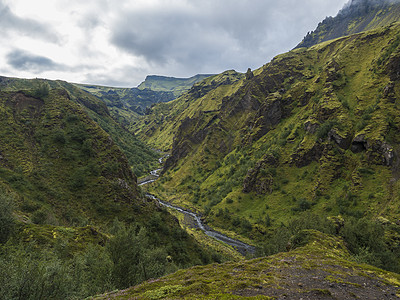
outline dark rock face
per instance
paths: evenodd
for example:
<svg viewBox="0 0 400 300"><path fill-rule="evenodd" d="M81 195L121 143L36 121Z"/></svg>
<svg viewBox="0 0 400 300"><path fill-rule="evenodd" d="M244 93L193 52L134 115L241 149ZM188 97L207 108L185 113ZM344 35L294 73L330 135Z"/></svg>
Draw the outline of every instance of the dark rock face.
<svg viewBox="0 0 400 300"><path fill-rule="evenodd" d="M393 161L395 156L393 147L387 143L379 141L374 141L376 142L368 142L367 145L367 156L369 160L373 163L380 164L388 166L392 166L393 165Z"/></svg>
<svg viewBox="0 0 400 300"><path fill-rule="evenodd" d="M249 67L246 73L246 80L249 80L253 78L254 76L254 75L250 68Z"/></svg>
<svg viewBox="0 0 400 300"><path fill-rule="evenodd" d="M383 158L382 162L388 166L390 166L393 164L394 156L395 158L393 147L390 145L386 143L382 143L380 147L380 150L382 154Z"/></svg>
<svg viewBox="0 0 400 300"><path fill-rule="evenodd" d="M389 144L385 142L379 141L368 141L363 133L356 136L353 140L351 144L351 151L354 153L358 153L363 151L367 151L367 155L369 160L373 163L382 164L388 166L392 166L394 161L395 155L393 147Z"/></svg>
<svg viewBox="0 0 400 300"><path fill-rule="evenodd" d="M398 51L398 53L390 57L390 59L388 62L386 66L385 71L389 76L391 80L392 81L396 81L400 79L400 54Z"/></svg>
<svg viewBox="0 0 400 300"><path fill-rule="evenodd" d="M284 112L283 109L283 105L281 97L281 98L268 100L262 104L255 117L255 122L253 127L258 129L258 132L252 136L252 140L254 141L258 139L267 133L271 128L279 123L283 117Z"/></svg>
<svg viewBox="0 0 400 300"><path fill-rule="evenodd" d="M349 136L341 137L343 136L339 135L335 129L331 129L328 133L328 140L333 141L341 148L345 150L349 148L351 143L351 137Z"/></svg>
<svg viewBox="0 0 400 300"><path fill-rule="evenodd" d="M316 31L308 32L300 44L296 46L296 48L305 47L310 47L319 43L348 35L358 33L367 30L388 25L394 21L399 20L399 16L400 6L398 1L386 0L353 0L345 5L336 17L328 17L317 25Z"/></svg>
<svg viewBox="0 0 400 300"><path fill-rule="evenodd" d="M304 128L307 132L312 134L316 133L317 129L319 128L319 124L315 121L314 122L311 120L309 120L304 123Z"/></svg>
<svg viewBox="0 0 400 300"><path fill-rule="evenodd" d="M273 177L274 175L273 169L277 167L279 163L278 159L270 154L268 154L263 157L263 159L256 163L255 167L249 170L243 182L243 192L249 193L253 191L259 194L264 194L271 193L273 189L274 179Z"/></svg>
<svg viewBox="0 0 400 300"><path fill-rule="evenodd" d="M295 153L291 156L291 163L297 166L298 167L303 167L309 165L312 161L316 161L320 159L323 153L324 147L324 146L319 143L316 142L313 146L308 148L301 146L297 149Z"/></svg>
<svg viewBox="0 0 400 300"><path fill-rule="evenodd" d="M363 134L356 136L353 140L353 141L351 145L351 151L354 153L358 153L366 150L367 148L367 142L364 134Z"/></svg>

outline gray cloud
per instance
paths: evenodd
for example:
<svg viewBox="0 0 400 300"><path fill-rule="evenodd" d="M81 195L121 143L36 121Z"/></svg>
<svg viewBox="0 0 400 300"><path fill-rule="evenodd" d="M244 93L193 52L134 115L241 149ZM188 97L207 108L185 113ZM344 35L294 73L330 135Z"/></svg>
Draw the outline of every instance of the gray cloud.
<svg viewBox="0 0 400 300"><path fill-rule="evenodd" d="M132 82L140 82L144 80L143 74L148 75L148 71L131 65L126 65L120 68L114 68L110 70L99 70L95 72L90 72L93 70L87 69L88 72L85 74L84 83L94 83L101 85L119 87L133 87ZM118 73L118 76L114 75Z"/></svg>
<svg viewBox="0 0 400 300"><path fill-rule="evenodd" d="M15 33L37 38L51 42L58 43L59 39L56 33L51 30L50 26L45 25L38 21L26 18L21 18L14 14L7 5L6 5L0 0L0 22L1 32L4 34L11 33Z"/></svg>
<svg viewBox="0 0 400 300"><path fill-rule="evenodd" d="M84 80L89 83L124 86L132 86L139 83L149 74L156 74L180 77L188 77L198 73L217 73L230 69L245 71L249 66L253 69L260 67L278 54L289 50L296 46L307 32L315 29L318 23L327 16L336 14L348 0L279 0L131 0L120 0L117 5L109 0L57 0L43 8L42 19L33 19L27 16L35 15L23 10L23 0L17 5L19 16L7 4L9 0L0 0L0 32L3 40L0 56L3 72L10 76L42 73L41 76L48 76L77 81ZM52 14L55 9L59 18L56 24ZM57 36L56 29L62 33L62 45ZM33 39L20 39L21 35L31 37ZM33 43L35 39L41 39L41 44Z"/></svg>
<svg viewBox="0 0 400 300"><path fill-rule="evenodd" d="M35 55L25 51L19 49L9 52L6 57L7 63L15 69L22 71L31 71L39 73L46 71L53 70L60 70L68 68L61 64L59 64L48 58L43 56Z"/></svg>
<svg viewBox="0 0 400 300"><path fill-rule="evenodd" d="M112 30L111 41L115 46L128 53L142 57L153 66L171 67L172 65L184 67L190 72L213 72L230 68L244 69L249 66L254 67L260 66L265 63L275 55L288 50L295 46L308 31L313 29L328 13L335 14L346 1L330 1L321 5L320 0L297 1L293 0L283 0L278 2L270 0L243 0L239 1L203 0L201 1L160 1L149 10L132 7L121 12L111 26Z"/></svg>

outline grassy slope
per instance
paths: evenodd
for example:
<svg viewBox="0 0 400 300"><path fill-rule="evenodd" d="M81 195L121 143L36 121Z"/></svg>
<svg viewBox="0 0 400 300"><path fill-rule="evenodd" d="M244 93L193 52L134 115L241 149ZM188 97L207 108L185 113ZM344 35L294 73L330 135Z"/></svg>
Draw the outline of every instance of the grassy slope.
<svg viewBox="0 0 400 300"><path fill-rule="evenodd" d="M103 233L116 218L127 224L137 224L146 227L153 245L163 247L166 251L179 266L187 266L211 261L210 253L200 247L192 238L179 228L175 218L161 208L153 201L143 198L136 184L136 177L132 172L126 156L106 131L113 133L123 142L127 142L120 134L121 130L108 114L105 106L98 100L78 89L74 90L69 84L62 82L2 78L3 89L0 93L0 135L2 142L0 146L0 192L12 195L16 202L15 213L17 224L12 243L31 242L51 250L56 245L67 245L66 251L81 251L90 243L104 245L110 236ZM40 98L32 96L39 83L50 86L49 94ZM103 124L104 131L98 124Z"/></svg>
<svg viewBox="0 0 400 300"><path fill-rule="evenodd" d="M360 217L364 215L370 217L385 216L395 223L400 219L398 171L397 160L386 166L385 156L397 152L399 141L396 133L400 125L398 102L400 95L397 77L391 73L399 53L396 47L400 34L400 25L396 25L339 39L314 46L308 50L300 49L278 56L269 64L254 72L254 78L232 85L235 92L231 97L224 98L218 110L210 113L194 113L197 100L184 104L183 97L179 100L187 117L184 122L166 122L155 130L156 134L150 137L150 141L167 149L175 135L171 158L167 162L169 169L159 183L155 183L153 191L165 199L203 212L212 225L255 238L261 237L275 227L304 210L308 210L327 216L341 214ZM362 139L362 151L355 153L351 150L351 142ZM202 100L202 105L206 106L215 101L209 92Z"/></svg>
<svg viewBox="0 0 400 300"><path fill-rule="evenodd" d="M351 298L374 299L395 298L400 296L400 275L388 272L363 264L358 264L351 260L347 250L341 240L315 231L303 231L297 238L300 247L289 252L243 262L233 262L217 265L211 265L203 267L196 267L180 271L162 278L146 282L138 286L122 291L118 291L93 298L96 299L131 299L135 298L144 299L248 299L279 299L283 298L294 299L304 298L309 299L347 299Z"/></svg>
<svg viewBox="0 0 400 300"><path fill-rule="evenodd" d="M125 156L110 138L86 113L79 105L71 101L65 90L53 89L50 94L42 99L34 98L20 92L1 92L2 121L1 132L2 143L0 152L2 153L1 174L2 183L19 194L23 218L29 218L43 211L43 223L48 218L54 217L56 222L80 223L90 219L95 223L109 218L107 210L123 213L126 206L137 201L139 197L134 176L131 172Z"/></svg>
<svg viewBox="0 0 400 300"><path fill-rule="evenodd" d="M197 114L204 113L211 116L218 110L224 97L235 92L240 85L240 81L245 75L232 71L226 71L224 73L210 77L195 85L188 92L172 102L159 104L151 108L151 112L140 121L135 127L135 134L147 142L151 146L165 151L169 151L172 145L173 139L182 121L188 118L193 118Z"/></svg>
<svg viewBox="0 0 400 300"><path fill-rule="evenodd" d="M41 84L46 84L51 88L62 88L68 91L69 96L72 101L82 106L85 110L91 119L98 123L102 129L106 131L123 151L127 158L132 169L137 176L141 176L146 174L155 167L156 159L158 155L141 142L111 117L106 105L90 94L73 85L63 81L51 81L38 79L34 80L11 78L2 77L1 89L7 91L14 91L25 90L37 87Z"/></svg>

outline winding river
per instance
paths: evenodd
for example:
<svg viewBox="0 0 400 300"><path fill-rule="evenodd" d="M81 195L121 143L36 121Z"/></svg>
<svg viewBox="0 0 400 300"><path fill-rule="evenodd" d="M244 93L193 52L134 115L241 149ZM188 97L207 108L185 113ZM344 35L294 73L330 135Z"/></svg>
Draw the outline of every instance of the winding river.
<svg viewBox="0 0 400 300"><path fill-rule="evenodd" d="M155 200L161 205L175 210L183 214L190 216L195 222L198 228L205 232L205 234L229 245L236 249L240 254L245 255L249 253L254 255L255 251L255 247L252 246L238 240L229 237L225 235L211 229L203 223L199 215L191 211L171 204L167 202L161 200L150 194L147 194L146 196ZM161 168L150 172L150 176L140 183L138 184L141 186L156 181L159 176L159 172L163 169ZM162 158L160 158L159 162L162 163Z"/></svg>

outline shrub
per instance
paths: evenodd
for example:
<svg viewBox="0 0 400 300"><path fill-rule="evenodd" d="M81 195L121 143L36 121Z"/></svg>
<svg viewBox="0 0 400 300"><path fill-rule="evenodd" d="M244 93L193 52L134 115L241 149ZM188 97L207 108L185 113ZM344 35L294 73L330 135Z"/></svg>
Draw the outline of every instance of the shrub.
<svg viewBox="0 0 400 300"><path fill-rule="evenodd" d="M316 133L317 138L319 139L323 139L327 137L328 133L333 127L337 125L337 121L331 120L329 120L322 124L318 129Z"/></svg>
<svg viewBox="0 0 400 300"><path fill-rule="evenodd" d="M310 209L312 205L310 202L305 199L301 199L297 202L297 206L293 208L292 207L292 211L302 212Z"/></svg>
<svg viewBox="0 0 400 300"><path fill-rule="evenodd" d="M39 83L37 87L33 90L33 94L32 92L33 97L40 99L44 99L43 98L48 96L49 94L49 87L47 83Z"/></svg>

